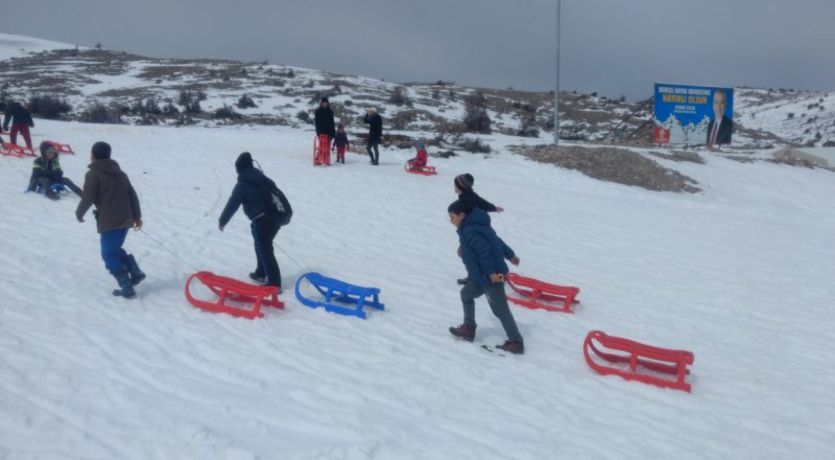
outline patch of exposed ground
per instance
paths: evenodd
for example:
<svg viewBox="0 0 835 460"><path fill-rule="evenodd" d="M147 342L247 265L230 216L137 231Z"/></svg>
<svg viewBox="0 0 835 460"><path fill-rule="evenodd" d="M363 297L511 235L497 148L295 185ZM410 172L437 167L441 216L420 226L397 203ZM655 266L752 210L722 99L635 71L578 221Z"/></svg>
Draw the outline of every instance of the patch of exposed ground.
<svg viewBox="0 0 835 460"><path fill-rule="evenodd" d="M534 146L534 147L519 146L512 148L515 152L539 162L551 164L565 168L579 171L586 175L599 180L640 187L654 191L658 191L695 193L700 191L697 181L674 170L663 167L655 161L630 150L608 147L587 148L579 146L561 147L557 150L553 145Z"/></svg>

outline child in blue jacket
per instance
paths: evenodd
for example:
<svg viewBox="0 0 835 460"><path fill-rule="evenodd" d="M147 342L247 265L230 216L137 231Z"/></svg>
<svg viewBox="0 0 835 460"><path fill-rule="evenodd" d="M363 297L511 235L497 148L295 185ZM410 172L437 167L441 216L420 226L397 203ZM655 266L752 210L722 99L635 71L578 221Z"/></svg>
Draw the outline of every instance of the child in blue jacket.
<svg viewBox="0 0 835 460"><path fill-rule="evenodd" d="M482 209L471 205L458 199L449 206L448 211L451 223L456 226L459 237L461 256L468 273L468 282L460 291L464 314L463 324L449 329L451 334L467 341L473 341L475 337L475 299L484 294L495 316L500 320L508 338L506 342L497 347L511 353L520 354L524 353L523 339L518 329L507 302L504 283L508 270L505 259L510 260L513 265L519 265L519 259L514 252L491 228L488 214Z"/></svg>

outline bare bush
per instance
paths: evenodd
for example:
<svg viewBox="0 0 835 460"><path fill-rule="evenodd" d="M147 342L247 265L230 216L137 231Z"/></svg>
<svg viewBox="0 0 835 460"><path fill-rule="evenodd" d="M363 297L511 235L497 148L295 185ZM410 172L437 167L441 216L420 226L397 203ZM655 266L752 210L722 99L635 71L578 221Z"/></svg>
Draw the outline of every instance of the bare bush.
<svg viewBox="0 0 835 460"><path fill-rule="evenodd" d="M481 142L481 140L477 138L462 138L457 144L458 147L465 151L472 153L490 153L491 149L490 145Z"/></svg>
<svg viewBox="0 0 835 460"><path fill-rule="evenodd" d="M218 119L223 119L236 120L244 118L242 115L234 111L234 109L224 104L223 107L216 109L213 115L213 118Z"/></svg>
<svg viewBox="0 0 835 460"><path fill-rule="evenodd" d="M404 92L404 88L400 86L396 86L394 90L389 98L389 102L393 104L398 106L407 105L413 105L411 100Z"/></svg>
<svg viewBox="0 0 835 460"><path fill-rule="evenodd" d="M465 97L465 109L464 126L468 132L487 134L491 134L491 122L486 109L486 101L483 93L478 92L473 95Z"/></svg>
<svg viewBox="0 0 835 460"><path fill-rule="evenodd" d="M68 113L73 109L66 100L50 96L34 96L29 99L28 108L31 114L50 119L59 119L63 115Z"/></svg>
<svg viewBox="0 0 835 460"><path fill-rule="evenodd" d="M81 122L96 123L108 123L117 124L122 123L121 114L121 107L111 106L109 107L97 102L82 112L79 118Z"/></svg>
<svg viewBox="0 0 835 460"><path fill-rule="evenodd" d="M243 109L252 108L256 108L257 106L253 100L253 99L248 96L244 94L238 99L237 106L238 108Z"/></svg>

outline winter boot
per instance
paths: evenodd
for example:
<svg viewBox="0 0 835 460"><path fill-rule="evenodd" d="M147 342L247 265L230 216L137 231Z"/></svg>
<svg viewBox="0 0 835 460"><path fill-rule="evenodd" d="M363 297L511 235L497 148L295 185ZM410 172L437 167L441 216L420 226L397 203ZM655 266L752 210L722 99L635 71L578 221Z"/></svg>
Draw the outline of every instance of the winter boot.
<svg viewBox="0 0 835 460"><path fill-rule="evenodd" d="M254 281L260 284L264 284L268 281L266 275L262 274L261 274L256 271L257 272L252 272L249 274L249 278Z"/></svg>
<svg viewBox="0 0 835 460"><path fill-rule="evenodd" d="M136 295L132 282L128 273L125 271L113 275L116 279L119 285L120 289L113 290L112 294L115 296L120 296L126 298L134 298Z"/></svg>
<svg viewBox="0 0 835 460"><path fill-rule="evenodd" d="M123 262L127 268L132 285L135 286L139 284L143 280L147 277L141 270L138 266L137 262L132 254L129 254L124 257Z"/></svg>
<svg viewBox="0 0 835 460"><path fill-rule="evenodd" d="M524 354L524 345L522 341L511 340L507 340L504 344L498 345L497 344L496 348L501 349L510 353L515 354Z"/></svg>
<svg viewBox="0 0 835 460"><path fill-rule="evenodd" d="M466 277L465 278L457 279L457 283L460 285L464 285L468 284L470 278Z"/></svg>
<svg viewBox="0 0 835 460"><path fill-rule="evenodd" d="M60 199L60 198L59 194L54 191L49 187L47 187L44 192L46 197L50 199L51 200L56 201Z"/></svg>
<svg viewBox="0 0 835 460"><path fill-rule="evenodd" d="M476 328L477 326L474 324L462 324L456 327L450 327L449 332L453 335L466 341L470 342L474 341Z"/></svg>

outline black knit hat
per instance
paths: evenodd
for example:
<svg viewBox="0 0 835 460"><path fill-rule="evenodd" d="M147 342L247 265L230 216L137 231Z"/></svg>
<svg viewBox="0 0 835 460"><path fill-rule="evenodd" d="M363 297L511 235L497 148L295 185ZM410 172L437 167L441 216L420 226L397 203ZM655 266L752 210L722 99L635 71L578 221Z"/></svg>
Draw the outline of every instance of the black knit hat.
<svg viewBox="0 0 835 460"><path fill-rule="evenodd" d="M109 159L111 156L111 147L108 143L101 141L94 143L92 150L92 154L94 158L98 160L105 159Z"/></svg>
<svg viewBox="0 0 835 460"><path fill-rule="evenodd" d="M57 150L54 145L54 144L48 141L44 141L40 144L39 148L41 155L44 156L50 151L55 152L57 152Z"/></svg>
<svg viewBox="0 0 835 460"><path fill-rule="evenodd" d="M322 103L326 103L330 104L329 103L328 97L322 97L320 103L320 104Z"/></svg>
<svg viewBox="0 0 835 460"><path fill-rule="evenodd" d="M453 201L448 207L448 213L459 214L463 213L468 215L473 209L472 205L471 205L464 201L460 200Z"/></svg>
<svg viewBox="0 0 835 460"><path fill-rule="evenodd" d="M240 154L235 163L236 172L240 173L245 170L253 167L253 160L249 152L244 152Z"/></svg>
<svg viewBox="0 0 835 460"><path fill-rule="evenodd" d="M456 176L454 183L458 190L463 191L472 190L474 183L474 178L470 173L467 173Z"/></svg>

